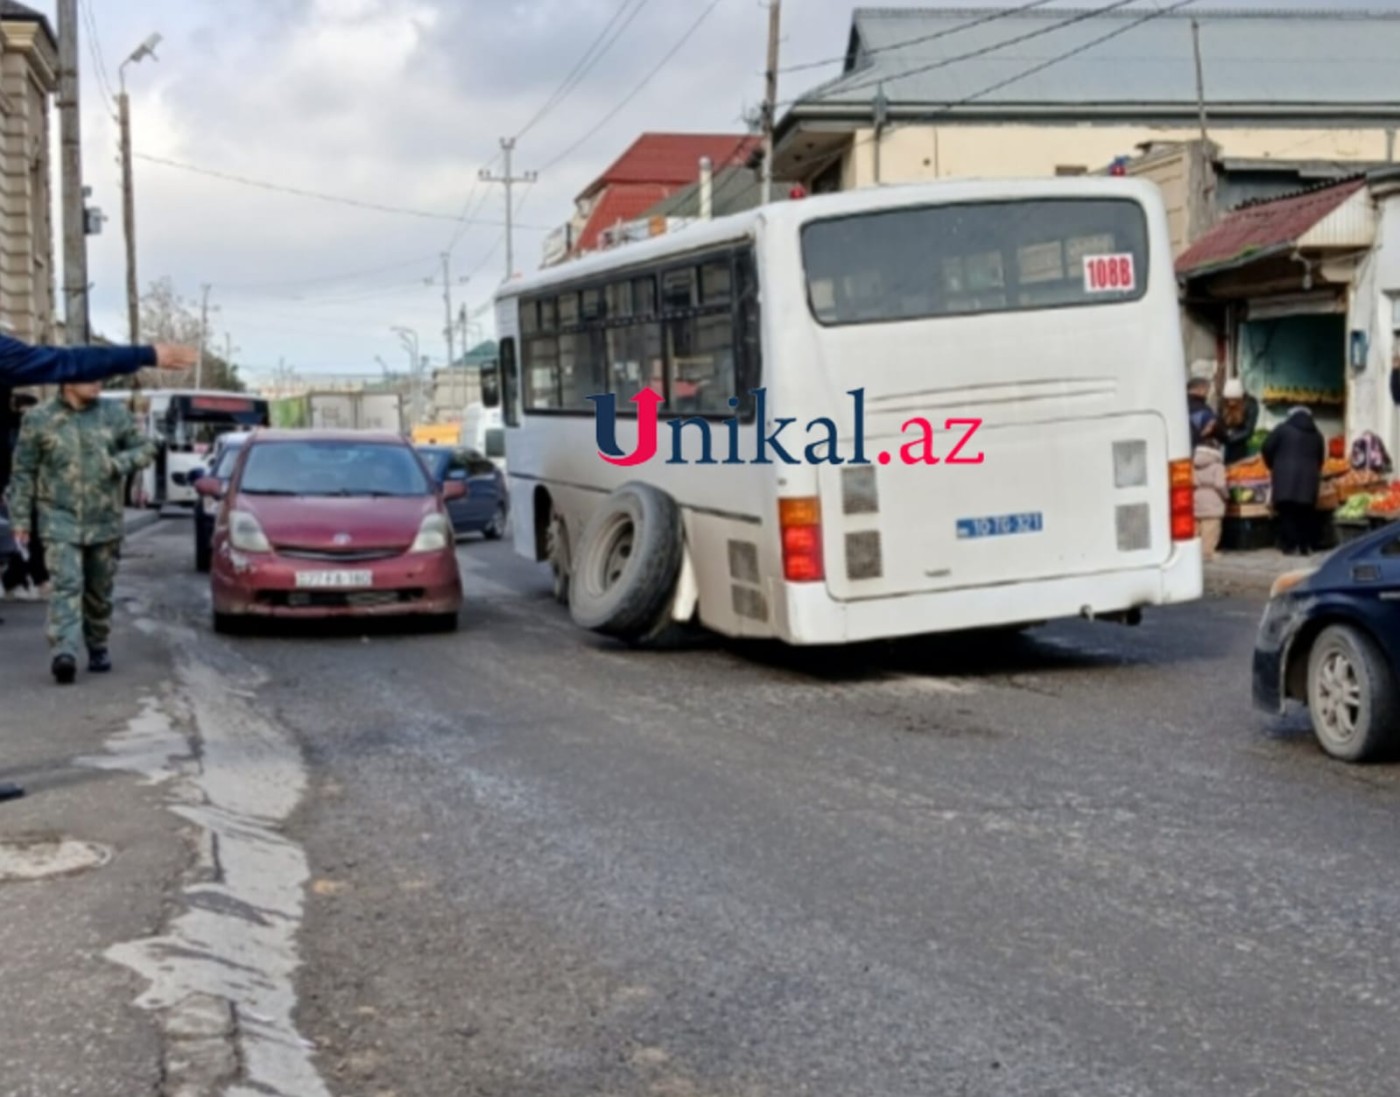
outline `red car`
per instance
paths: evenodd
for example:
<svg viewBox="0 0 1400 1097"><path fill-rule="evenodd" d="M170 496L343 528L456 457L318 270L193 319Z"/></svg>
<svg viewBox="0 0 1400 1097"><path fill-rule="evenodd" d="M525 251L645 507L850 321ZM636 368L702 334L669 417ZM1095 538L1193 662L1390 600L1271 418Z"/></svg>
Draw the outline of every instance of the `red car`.
<svg viewBox="0 0 1400 1097"><path fill-rule="evenodd" d="M225 490L219 479L200 479L195 489L203 496L221 498L212 538L211 579L215 630L230 633L252 618L327 618L349 616L419 616L441 630L455 630L463 598L453 530L445 504L466 490L461 482L447 482L440 491L408 440L378 433L259 430L246 443Z"/></svg>

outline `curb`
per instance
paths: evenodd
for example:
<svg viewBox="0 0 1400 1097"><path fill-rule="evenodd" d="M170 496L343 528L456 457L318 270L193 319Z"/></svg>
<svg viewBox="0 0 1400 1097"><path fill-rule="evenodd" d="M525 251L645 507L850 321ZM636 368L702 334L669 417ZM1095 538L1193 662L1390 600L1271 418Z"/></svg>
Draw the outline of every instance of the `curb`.
<svg viewBox="0 0 1400 1097"><path fill-rule="evenodd" d="M1204 577L1204 591L1205 595L1227 596L1250 595L1267 598L1278 575L1271 573L1261 573L1223 569L1217 570L1207 568Z"/></svg>

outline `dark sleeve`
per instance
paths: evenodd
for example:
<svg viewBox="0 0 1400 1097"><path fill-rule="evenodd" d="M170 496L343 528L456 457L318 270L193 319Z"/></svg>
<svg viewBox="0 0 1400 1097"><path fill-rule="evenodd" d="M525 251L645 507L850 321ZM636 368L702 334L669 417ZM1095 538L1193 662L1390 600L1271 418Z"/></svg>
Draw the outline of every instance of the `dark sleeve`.
<svg viewBox="0 0 1400 1097"><path fill-rule="evenodd" d="M121 347L59 347L33 346L0 334L0 384L15 387L99 381L114 375L129 374L156 364L155 349L149 346Z"/></svg>
<svg viewBox="0 0 1400 1097"><path fill-rule="evenodd" d="M1261 454L1267 468L1272 469L1277 450L1279 437L1278 428L1277 428L1269 434L1262 447Z"/></svg>

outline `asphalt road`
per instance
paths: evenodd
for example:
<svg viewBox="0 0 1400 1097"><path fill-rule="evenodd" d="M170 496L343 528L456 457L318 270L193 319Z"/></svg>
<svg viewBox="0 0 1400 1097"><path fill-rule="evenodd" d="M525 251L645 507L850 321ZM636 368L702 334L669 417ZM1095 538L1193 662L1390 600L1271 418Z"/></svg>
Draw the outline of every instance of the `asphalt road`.
<svg viewBox="0 0 1400 1097"><path fill-rule="evenodd" d="M1220 599L1149 615L1140 628L1071 623L991 646L926 643L826 653L709 643L666 655L629 652L575 629L549 597L544 570L479 540L461 546L469 605L458 636L326 630L223 640L208 632L206 584L193 573L187 525L170 521L142 537L124 576L153 619L174 623L185 656L258 685L247 703L301 747L308 788L285 832L304 848L312 877L301 931L296 1022L331 1093L356 1097L639 1095L686 1097L782 1095L1143 1095L1393 1095L1400 1069L1396 925L1400 920L1400 768L1344 768L1321 757L1299 719L1270 726L1249 709L1247 664L1258 604Z"/></svg>

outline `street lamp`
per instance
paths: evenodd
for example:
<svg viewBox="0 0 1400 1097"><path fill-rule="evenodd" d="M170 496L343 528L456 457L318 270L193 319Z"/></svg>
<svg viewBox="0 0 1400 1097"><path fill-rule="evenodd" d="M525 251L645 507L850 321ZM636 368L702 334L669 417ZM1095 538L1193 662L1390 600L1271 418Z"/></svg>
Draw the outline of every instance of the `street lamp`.
<svg viewBox="0 0 1400 1097"><path fill-rule="evenodd" d="M135 248L134 203L129 105L124 79L124 69L129 64L138 63L148 56L157 61L154 49L162 39L161 34L155 33L146 38L138 47L119 67L120 92L118 98L123 187L124 230L126 241L128 311L130 342L134 345L139 344L139 301L137 285Z"/></svg>
<svg viewBox="0 0 1400 1097"><path fill-rule="evenodd" d="M413 425L418 425L421 421L421 393L422 389L420 372L419 343L416 331L405 327L394 327L390 329L398 334L403 345L410 357L410 374L412 381Z"/></svg>

